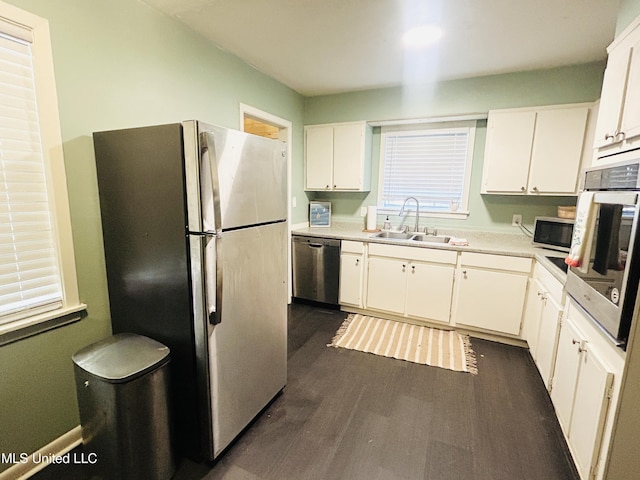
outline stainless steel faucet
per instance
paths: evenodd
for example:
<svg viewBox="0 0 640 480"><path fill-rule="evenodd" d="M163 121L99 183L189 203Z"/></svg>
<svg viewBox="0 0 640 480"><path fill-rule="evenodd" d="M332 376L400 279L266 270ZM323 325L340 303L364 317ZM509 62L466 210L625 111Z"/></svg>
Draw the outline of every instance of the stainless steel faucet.
<svg viewBox="0 0 640 480"><path fill-rule="evenodd" d="M403 204L399 213L399 216L402 216L404 212L404 209L408 200L414 200L416 204L416 216L414 232L418 232L419 230L419 202L417 198L411 196L406 198Z"/></svg>

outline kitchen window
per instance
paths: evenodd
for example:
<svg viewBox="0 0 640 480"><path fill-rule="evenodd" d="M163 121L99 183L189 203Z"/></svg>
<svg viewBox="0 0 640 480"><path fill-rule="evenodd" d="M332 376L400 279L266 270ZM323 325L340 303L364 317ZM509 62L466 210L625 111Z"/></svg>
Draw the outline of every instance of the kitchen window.
<svg viewBox="0 0 640 480"><path fill-rule="evenodd" d="M468 198L475 132L475 122L457 122L453 124L434 124L417 127L413 125L404 127L383 127L381 133L381 153L378 207L382 213L398 213L405 199L411 195L419 200L421 212L433 216L456 217L468 215Z"/></svg>
<svg viewBox="0 0 640 480"><path fill-rule="evenodd" d="M0 2L0 345L79 319L79 312L86 307L79 302L59 120L48 25L47 21L13 6Z"/></svg>

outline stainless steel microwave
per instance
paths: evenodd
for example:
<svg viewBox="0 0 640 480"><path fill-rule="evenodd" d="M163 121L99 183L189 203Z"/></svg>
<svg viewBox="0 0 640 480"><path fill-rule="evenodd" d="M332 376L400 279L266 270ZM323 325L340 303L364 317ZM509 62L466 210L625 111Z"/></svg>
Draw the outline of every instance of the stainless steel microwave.
<svg viewBox="0 0 640 480"><path fill-rule="evenodd" d="M574 220L555 217L536 217L534 225L533 244L536 246L568 252L570 250L574 224Z"/></svg>

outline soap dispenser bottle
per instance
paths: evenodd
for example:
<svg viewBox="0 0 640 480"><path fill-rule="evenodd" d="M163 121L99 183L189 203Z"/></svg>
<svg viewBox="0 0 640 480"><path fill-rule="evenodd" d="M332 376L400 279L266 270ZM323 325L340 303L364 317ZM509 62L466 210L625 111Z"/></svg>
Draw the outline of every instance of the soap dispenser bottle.
<svg viewBox="0 0 640 480"><path fill-rule="evenodd" d="M383 224L383 230L390 230L391 228L391 223L389 219L389 217L387 214L386 219Z"/></svg>

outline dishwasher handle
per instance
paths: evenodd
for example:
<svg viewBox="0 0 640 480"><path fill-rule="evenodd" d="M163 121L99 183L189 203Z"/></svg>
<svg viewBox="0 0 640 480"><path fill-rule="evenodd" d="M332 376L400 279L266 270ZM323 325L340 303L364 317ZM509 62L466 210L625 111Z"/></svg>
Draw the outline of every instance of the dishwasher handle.
<svg viewBox="0 0 640 480"><path fill-rule="evenodd" d="M340 247L342 242L338 239L321 237L301 236L293 236L291 240L295 243L303 243L312 248L319 248L327 246L330 247Z"/></svg>

